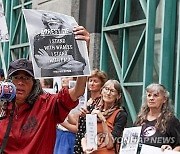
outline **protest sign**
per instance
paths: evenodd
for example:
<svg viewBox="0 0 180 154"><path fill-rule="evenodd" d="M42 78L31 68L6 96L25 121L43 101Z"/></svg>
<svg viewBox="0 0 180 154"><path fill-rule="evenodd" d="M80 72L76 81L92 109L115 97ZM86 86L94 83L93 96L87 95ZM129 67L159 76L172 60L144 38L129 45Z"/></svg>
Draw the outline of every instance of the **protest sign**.
<svg viewBox="0 0 180 154"><path fill-rule="evenodd" d="M87 143L87 149L92 149L92 147L95 151L97 148L97 115L87 114L86 115L86 127Z"/></svg>
<svg viewBox="0 0 180 154"><path fill-rule="evenodd" d="M2 0L0 0L0 42L4 42L9 40L9 36L7 26L5 17L4 12L3 4Z"/></svg>
<svg viewBox="0 0 180 154"><path fill-rule="evenodd" d="M140 154L180 154L180 152L172 151L173 150L168 150L162 151L161 148L156 147L148 145L142 144L142 146Z"/></svg>
<svg viewBox="0 0 180 154"><path fill-rule="evenodd" d="M139 127L134 127L126 128L124 129L121 143L120 150L119 154L136 154L137 152L137 150L140 138L140 135L142 127L141 126Z"/></svg>
<svg viewBox="0 0 180 154"><path fill-rule="evenodd" d="M74 27L78 25L73 17L58 13L48 11L28 9L23 9L23 13L24 13L29 40L35 77L37 78L44 77L70 76L85 76L90 75L90 68L87 50L86 42L81 40L75 40L75 36L73 32Z"/></svg>

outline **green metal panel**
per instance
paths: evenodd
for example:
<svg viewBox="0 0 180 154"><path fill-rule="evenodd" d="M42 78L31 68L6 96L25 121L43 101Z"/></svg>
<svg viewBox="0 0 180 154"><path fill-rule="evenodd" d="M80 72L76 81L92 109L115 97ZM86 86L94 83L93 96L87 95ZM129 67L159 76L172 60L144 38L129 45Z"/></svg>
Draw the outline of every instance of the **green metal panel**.
<svg viewBox="0 0 180 154"><path fill-rule="evenodd" d="M24 57L28 58L29 56L29 46L26 28L25 25L24 16L23 18L22 9L25 8L32 8L32 1L28 0L14 1L16 0L10 1L6 1L4 0L5 12L6 17L7 21L8 29L10 37L10 38L9 42L3 43L3 47L4 59L6 64L6 68L7 68L11 60L12 60Z"/></svg>
<svg viewBox="0 0 180 154"><path fill-rule="evenodd" d="M107 35L109 34L105 34L105 37L108 43L108 47L112 58L113 60L114 66L116 70L119 80L121 84L122 85L123 85L123 81L121 71L122 73L121 68L118 58L117 54L113 45L113 43L109 36ZM128 100L128 104L127 105L129 106L131 117L134 118L136 115L135 108L134 110L134 105L128 91L122 86L122 89L125 99ZM135 119L131 119L134 120L135 120Z"/></svg>
<svg viewBox="0 0 180 154"><path fill-rule="evenodd" d="M144 70L143 87L143 93L144 95L144 90L147 85L152 82L153 82L153 70L154 46L155 28L156 10L156 1L148 0L147 3L147 17L146 32L145 47L144 66Z"/></svg>
<svg viewBox="0 0 180 154"><path fill-rule="evenodd" d="M176 90L176 97L172 95L172 98L175 103L176 114L180 117L180 110L178 110L179 93L179 82L180 84L179 75L179 50L175 51L175 32L177 31L175 26L176 22L176 15L178 14L176 8L176 0L168 1L170 0L119 0L121 1L113 0L103 0L103 18L101 44L101 59L100 63L101 69L105 70L110 78L114 78L120 81L125 99L124 105L127 107L131 117L131 122L134 121L142 103L142 96L143 96L145 87L152 82L156 82L163 83L171 93ZM177 52L177 61L174 56L175 52ZM174 72L176 72L176 82L173 80L175 75ZM161 8L165 13L160 12ZM162 27L160 24L160 19L162 22ZM178 62L175 68L175 62ZM174 89L174 85L176 85L176 89Z"/></svg>
<svg viewBox="0 0 180 154"><path fill-rule="evenodd" d="M124 28L123 31L124 32L123 35L123 47L122 51L123 49L122 58L123 58L122 65L122 70L123 68L122 72L124 75L126 68L127 70L128 64L128 52L129 40L128 42L129 38L129 30L128 28ZM126 0L125 3L124 22L122 23L128 23L130 20L130 0Z"/></svg>
<svg viewBox="0 0 180 154"><path fill-rule="evenodd" d="M160 83L164 84L172 96L174 90L173 89L174 85L172 84L174 79L174 73L173 73L175 68L174 65L175 44L175 40L176 14L176 0L168 1L170 0L164 0L163 2L164 8L163 13L163 17L162 36L161 53L161 57L160 70L159 77ZM164 64L168 64L169 65L164 65Z"/></svg>
<svg viewBox="0 0 180 154"><path fill-rule="evenodd" d="M105 41L105 37L103 32L101 35L101 38L103 38L101 42L101 46L102 46L100 53L100 68L106 72L107 72L107 66L108 68L107 64L108 66L107 61L108 51L107 47L107 43ZM105 25L102 27L105 27L106 19L108 18L108 14L110 10L110 8L112 1L110 0L108 1L103 1L103 16L102 25Z"/></svg>
<svg viewBox="0 0 180 154"><path fill-rule="evenodd" d="M116 78L120 81L122 88L127 107L128 107L130 115L131 115L131 120L134 121L136 116L136 111L135 106L132 100L132 98L128 90L128 87L135 86L142 86L142 82L143 81L134 83L135 82L128 82L128 80L132 74L132 72L136 64L138 57L139 56L144 45L145 37L145 32L144 27L141 32L140 39L137 43L136 47L135 48L135 52L133 53L131 58L129 58L129 51L130 43L129 45L130 34L129 32L131 27L133 27L142 26L146 24L146 19L142 19L138 21L131 21L130 16L131 0L126 0L128 1L120 1L120 3L117 3L117 1L113 1L111 6L112 6L109 10L110 15L106 15L108 18L103 17L103 22L108 23L103 25L102 29L102 33L101 46L102 44L101 53L101 67L104 63L109 64L109 56L105 57L107 58L102 58L102 55L108 55L107 52L110 53L111 58L112 60L112 64L114 67L117 75ZM113 12L112 9L114 8L119 8L123 9L123 11L119 11L120 13L118 21L118 23L114 24L114 18L117 18L117 14ZM117 38L121 38L121 41L118 46L120 48L116 48L116 46L113 40L114 35L118 35ZM106 66L106 71L110 77L112 71L108 67L110 65ZM110 5L110 1L106 0L105 0L103 5ZM108 9L104 9L104 14L108 14ZM116 2L116 5L125 5L123 6L113 7ZM122 13L124 16L124 18L122 18ZM106 49L104 52L104 48ZM112 19L109 18L111 17Z"/></svg>

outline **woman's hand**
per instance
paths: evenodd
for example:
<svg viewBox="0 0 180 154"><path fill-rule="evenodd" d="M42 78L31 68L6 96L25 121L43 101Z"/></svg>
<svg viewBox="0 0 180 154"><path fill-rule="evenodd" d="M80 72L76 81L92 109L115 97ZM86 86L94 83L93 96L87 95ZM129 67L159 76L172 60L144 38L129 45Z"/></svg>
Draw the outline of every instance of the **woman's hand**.
<svg viewBox="0 0 180 154"><path fill-rule="evenodd" d="M162 145L161 147L162 151L167 150L172 150L172 147L169 145Z"/></svg>
<svg viewBox="0 0 180 154"><path fill-rule="evenodd" d="M82 108L80 110L79 108L80 114L78 114L82 117L85 117L87 113L88 115L89 113L90 112L86 109Z"/></svg>
<svg viewBox="0 0 180 154"><path fill-rule="evenodd" d="M106 122L106 120L101 111L99 110L94 109L91 113L92 114L96 114L99 118L101 121Z"/></svg>
<svg viewBox="0 0 180 154"><path fill-rule="evenodd" d="M94 148L88 149L87 146L87 135L85 135L85 137L81 139L81 143L83 151L85 154L90 154L94 152L96 150Z"/></svg>

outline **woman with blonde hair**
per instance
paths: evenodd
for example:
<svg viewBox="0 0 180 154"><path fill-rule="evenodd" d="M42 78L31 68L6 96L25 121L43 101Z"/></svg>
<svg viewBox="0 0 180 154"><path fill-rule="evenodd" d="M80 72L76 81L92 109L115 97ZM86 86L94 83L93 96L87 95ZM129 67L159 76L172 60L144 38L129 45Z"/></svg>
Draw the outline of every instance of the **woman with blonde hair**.
<svg viewBox="0 0 180 154"><path fill-rule="evenodd" d="M84 137L86 129L86 120L85 115L90 112L99 104L101 97L101 93L100 91L102 87L107 80L107 76L106 73L100 70L96 69L95 69L91 71L91 75L88 78L88 82L87 82L89 93L90 91L90 97L87 103L87 109L81 108L81 113L79 117L78 124L78 128L75 141L74 152L75 154L79 154L83 153L83 151L81 145L81 139Z"/></svg>

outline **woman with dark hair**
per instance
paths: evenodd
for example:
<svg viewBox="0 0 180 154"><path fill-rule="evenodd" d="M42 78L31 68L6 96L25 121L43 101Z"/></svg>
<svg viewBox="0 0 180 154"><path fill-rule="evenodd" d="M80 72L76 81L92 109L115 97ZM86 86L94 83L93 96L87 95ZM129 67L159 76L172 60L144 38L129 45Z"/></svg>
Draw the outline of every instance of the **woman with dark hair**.
<svg viewBox="0 0 180 154"><path fill-rule="evenodd" d="M169 150L180 151L180 124L179 120L175 117L170 107L170 98L169 93L166 88L162 85L160 84L153 83L149 85L148 85L146 89L145 98L144 103L137 117L134 125L137 126L142 126L141 138L140 142L144 144L146 144L162 148L162 150L167 149Z"/></svg>
<svg viewBox="0 0 180 154"><path fill-rule="evenodd" d="M96 114L97 116L97 144L98 148L97 150L91 149L87 149L86 141L86 137L85 136L82 140L82 145L84 153L103 154L113 154L117 153L117 149L116 148L117 142L120 138L127 122L127 115L126 111L122 108L119 106L121 106L121 102L122 94L120 83L116 80L108 80L104 85L101 90L101 99L98 105L91 113L92 114Z"/></svg>

